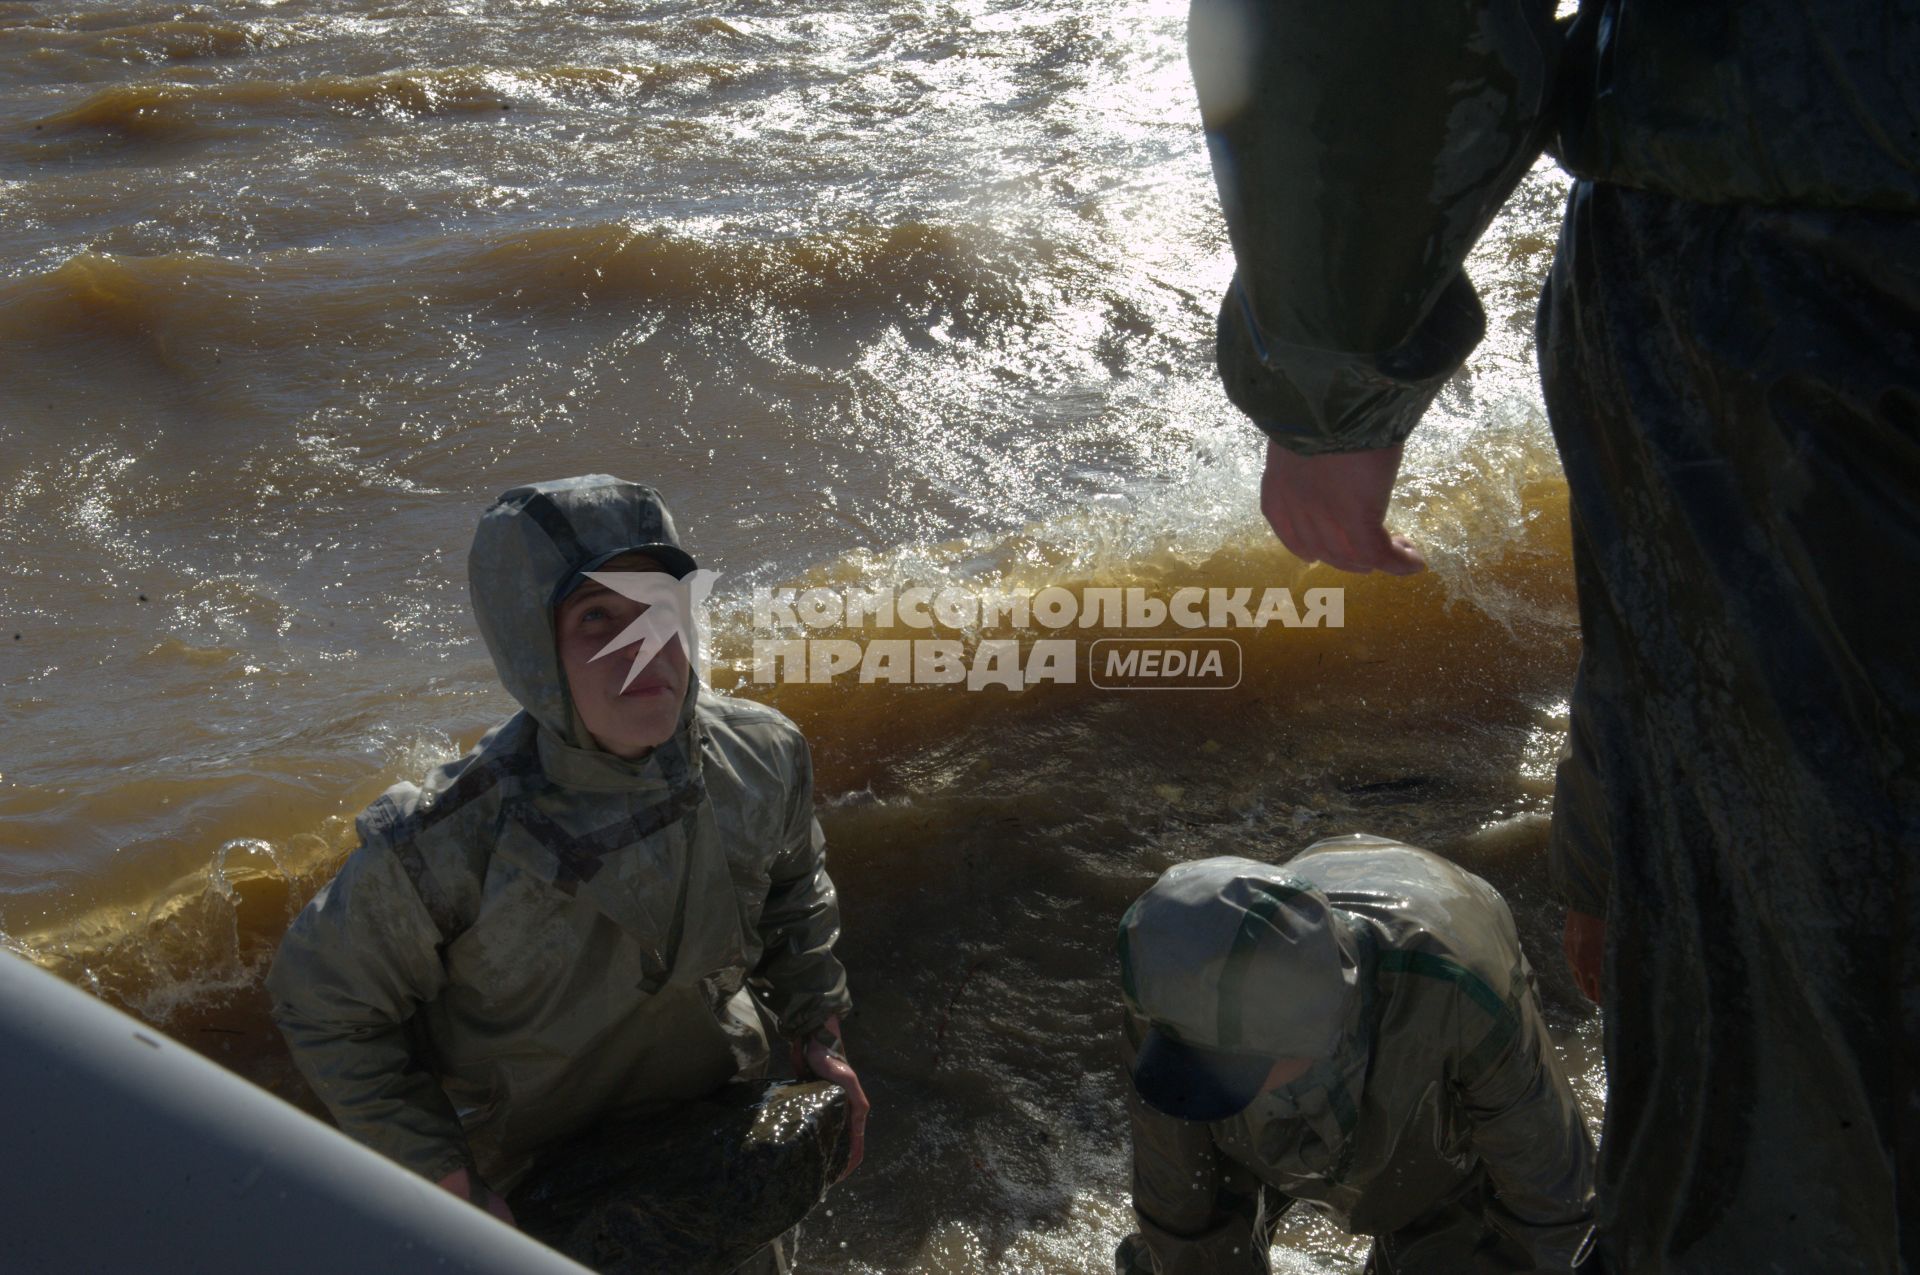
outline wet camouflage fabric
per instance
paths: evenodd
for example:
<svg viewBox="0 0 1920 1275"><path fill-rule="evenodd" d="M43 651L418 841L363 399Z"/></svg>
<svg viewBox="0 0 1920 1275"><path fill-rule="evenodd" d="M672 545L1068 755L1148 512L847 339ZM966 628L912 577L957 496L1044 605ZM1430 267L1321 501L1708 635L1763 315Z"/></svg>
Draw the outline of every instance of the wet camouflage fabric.
<svg viewBox="0 0 1920 1275"><path fill-rule="evenodd" d="M1431 853L1377 838L1355 836L1317 842L1285 865L1290 876L1323 894L1345 924L1359 972L1344 1045L1296 1083L1259 1098L1239 1117L1211 1124L1177 1120L1149 1108L1128 1088L1134 1150L1134 1202L1145 1246L1161 1275L1254 1275L1268 1271L1266 1236L1289 1201L1308 1200L1353 1233L1380 1237L1382 1268L1410 1275L1569 1269L1590 1230L1594 1148L1549 1039L1509 910L1491 886ZM1267 989L1263 1000L1249 996L1241 1015L1288 1013L1283 989ZM1461 1200L1471 1194L1481 1205L1463 1220ZM1130 1014L1129 1035L1136 1040L1145 1024ZM1462 1255L1486 1249L1477 1266Z"/></svg>
<svg viewBox="0 0 1920 1275"><path fill-rule="evenodd" d="M1582 182L1576 189L1543 305L1542 364L1550 411L1569 480L1584 646L1573 719L1586 723L1608 869L1608 1109L1602 1163L1602 1228L1618 1269L1639 1272L1888 1272L1920 1265L1920 1087L1920 897L1920 641L1912 624L1887 620L1888 593L1920 571L1920 218L1867 212L1706 205Z"/></svg>
<svg viewBox="0 0 1920 1275"><path fill-rule="evenodd" d="M660 534L645 488L587 478L509 492L484 518L469 561L476 607L499 673L524 709L420 784L396 784L358 820L361 845L291 926L267 979L276 1018L298 1066L346 1133L432 1179L469 1164L496 1190L511 1190L538 1150L602 1119L711 1093L734 1077L761 1074L769 1055L768 1020L786 1037L802 1036L849 1006L843 970L831 950L840 922L813 803L806 741L778 712L708 693L692 678L674 737L637 763L591 747L566 696L552 637L549 601L577 564Z"/></svg>
<svg viewBox="0 0 1920 1275"><path fill-rule="evenodd" d="M826 1082L736 1081L707 1097L599 1130L547 1151L510 1200L521 1229L603 1275L727 1275L802 1220L844 1168L849 1149L848 1098L844 1089Z"/></svg>

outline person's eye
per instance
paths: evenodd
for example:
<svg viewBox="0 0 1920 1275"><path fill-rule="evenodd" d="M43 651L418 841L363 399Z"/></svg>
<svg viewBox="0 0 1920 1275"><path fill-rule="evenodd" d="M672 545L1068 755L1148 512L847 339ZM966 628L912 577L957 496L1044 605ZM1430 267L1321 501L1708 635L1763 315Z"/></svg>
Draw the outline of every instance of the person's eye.
<svg viewBox="0 0 1920 1275"><path fill-rule="evenodd" d="M596 605L587 608L581 613L580 618L581 623L593 623L609 618L609 614L604 607Z"/></svg>

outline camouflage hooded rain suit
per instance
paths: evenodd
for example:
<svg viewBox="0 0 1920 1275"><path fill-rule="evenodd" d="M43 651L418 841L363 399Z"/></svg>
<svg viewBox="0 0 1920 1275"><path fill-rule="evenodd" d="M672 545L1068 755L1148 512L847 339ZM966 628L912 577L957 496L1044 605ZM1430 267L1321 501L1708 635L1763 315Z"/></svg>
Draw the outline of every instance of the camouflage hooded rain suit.
<svg viewBox="0 0 1920 1275"><path fill-rule="evenodd" d="M348 1134L430 1179L467 1165L498 1191L511 1190L538 1150L597 1121L708 1093L734 1076L762 1073L769 1059L769 1028L798 1039L849 1008L843 968L832 952L840 917L813 811L809 749L794 726L774 710L704 692L691 675L674 736L637 762L595 748L570 700L553 633L552 602L578 571L625 549L678 543L665 510L651 489L598 476L515 488L484 514L468 560L473 604L497 673L523 709L487 734L469 754L384 794L358 820L361 845L292 925L268 978L276 1019L302 1072Z"/></svg>

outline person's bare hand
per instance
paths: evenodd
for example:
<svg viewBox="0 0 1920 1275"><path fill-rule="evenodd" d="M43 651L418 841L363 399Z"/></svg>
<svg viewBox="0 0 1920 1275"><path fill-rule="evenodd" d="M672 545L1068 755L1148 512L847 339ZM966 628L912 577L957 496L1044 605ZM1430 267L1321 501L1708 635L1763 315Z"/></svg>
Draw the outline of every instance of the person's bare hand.
<svg viewBox="0 0 1920 1275"><path fill-rule="evenodd" d="M1586 997L1597 1004L1602 1000L1602 973L1604 966L1606 923L1604 918L1569 909L1567 913L1563 933L1564 949L1577 986Z"/></svg>
<svg viewBox="0 0 1920 1275"><path fill-rule="evenodd" d="M837 1016L825 1024L834 1039L832 1044L811 1038L795 1043L795 1068L803 1078L809 1076L840 1085L849 1095L850 1118L848 1163L839 1180L843 1180L857 1168L863 1158L865 1130L870 1104L855 1072L840 1051L840 1026Z"/></svg>
<svg viewBox="0 0 1920 1275"><path fill-rule="evenodd" d="M1387 532L1383 523L1401 461L1402 447L1300 457L1275 442L1269 442L1261 490L1261 510L1283 544L1301 560L1323 562L1346 572L1365 573L1376 570L1399 576L1425 570L1426 561L1409 540Z"/></svg>
<svg viewBox="0 0 1920 1275"><path fill-rule="evenodd" d="M489 1188L466 1168L462 1166L438 1180L437 1185L464 1200L481 1205L492 1215L510 1226L517 1225L507 1201Z"/></svg>

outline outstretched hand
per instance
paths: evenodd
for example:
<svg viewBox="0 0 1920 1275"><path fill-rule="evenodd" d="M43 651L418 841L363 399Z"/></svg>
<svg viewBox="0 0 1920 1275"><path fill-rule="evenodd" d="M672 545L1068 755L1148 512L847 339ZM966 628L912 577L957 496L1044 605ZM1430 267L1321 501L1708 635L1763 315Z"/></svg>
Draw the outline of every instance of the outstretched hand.
<svg viewBox="0 0 1920 1275"><path fill-rule="evenodd" d="M837 1016L828 1021L826 1028L832 1038L831 1043L812 1037L796 1042L794 1048L794 1068L803 1078L809 1076L840 1085L849 1095L850 1118L848 1163L838 1180L843 1180L857 1168L863 1158L864 1135L870 1104L856 1074L841 1051L839 1021Z"/></svg>
<svg viewBox="0 0 1920 1275"><path fill-rule="evenodd" d="M1261 510L1284 546L1304 561L1320 561L1344 571L1364 574L1374 570L1405 576L1425 569L1425 559L1407 538L1389 534L1383 523L1401 461L1402 447L1309 456L1301 456L1270 441L1261 486Z"/></svg>

